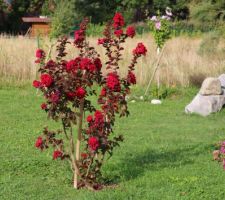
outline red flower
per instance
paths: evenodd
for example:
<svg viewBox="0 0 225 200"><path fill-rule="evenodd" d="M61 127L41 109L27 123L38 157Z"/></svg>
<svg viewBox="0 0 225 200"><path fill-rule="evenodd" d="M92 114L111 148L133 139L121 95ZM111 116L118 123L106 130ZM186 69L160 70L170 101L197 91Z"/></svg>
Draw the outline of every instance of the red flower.
<svg viewBox="0 0 225 200"><path fill-rule="evenodd" d="M117 74L113 73L109 73L106 79L106 83L107 87L113 91L118 92L121 90L120 82Z"/></svg>
<svg viewBox="0 0 225 200"><path fill-rule="evenodd" d="M63 153L61 151L57 150L56 149L53 153L53 158L54 160L58 158L59 158L63 159L62 158Z"/></svg>
<svg viewBox="0 0 225 200"><path fill-rule="evenodd" d="M44 110L48 109L47 108L47 104L46 103L42 103L41 105L41 109Z"/></svg>
<svg viewBox="0 0 225 200"><path fill-rule="evenodd" d="M86 94L86 90L84 88L80 87L78 88L77 88L76 92L76 96L80 99L84 98Z"/></svg>
<svg viewBox="0 0 225 200"><path fill-rule="evenodd" d="M126 30L126 32L127 36L133 38L135 35L135 28L132 26L128 26Z"/></svg>
<svg viewBox="0 0 225 200"><path fill-rule="evenodd" d="M74 32L74 38L76 43L78 43L82 42L85 38L85 32L82 30L78 30Z"/></svg>
<svg viewBox="0 0 225 200"><path fill-rule="evenodd" d="M43 84L39 81L35 80L33 82L33 87L38 88L40 88L42 85Z"/></svg>
<svg viewBox="0 0 225 200"><path fill-rule="evenodd" d="M127 79L128 83L132 84L136 84L136 79L135 74L130 71L128 74Z"/></svg>
<svg viewBox="0 0 225 200"><path fill-rule="evenodd" d="M59 100L59 93L58 92L54 92L56 93L52 93L50 96L50 99L52 103L57 103Z"/></svg>
<svg viewBox="0 0 225 200"><path fill-rule="evenodd" d="M117 37L119 37L123 34L123 30L119 29L121 30L115 30L114 33Z"/></svg>
<svg viewBox="0 0 225 200"><path fill-rule="evenodd" d="M97 57L94 61L94 63L97 69L100 70L101 70L102 66L101 60L98 58Z"/></svg>
<svg viewBox="0 0 225 200"><path fill-rule="evenodd" d="M106 96L106 88L102 88L100 95L102 96Z"/></svg>
<svg viewBox="0 0 225 200"><path fill-rule="evenodd" d="M41 80L41 82L44 86L49 87L53 82L53 78L48 74L42 74L40 78Z"/></svg>
<svg viewBox="0 0 225 200"><path fill-rule="evenodd" d="M95 125L97 125L97 126L102 124L103 122L104 124L104 117L101 111L97 110L96 110L94 115L95 117Z"/></svg>
<svg viewBox="0 0 225 200"><path fill-rule="evenodd" d="M91 60L88 58L82 58L80 62L80 69L85 70L83 69L88 69L89 65L91 64Z"/></svg>
<svg viewBox="0 0 225 200"><path fill-rule="evenodd" d="M68 99L73 100L74 98L75 96L76 98L76 93L74 92L67 92L66 94L68 98Z"/></svg>
<svg viewBox="0 0 225 200"><path fill-rule="evenodd" d="M98 45L103 44L108 40L105 38L99 38L98 41Z"/></svg>
<svg viewBox="0 0 225 200"><path fill-rule="evenodd" d="M35 143L35 147L38 148L42 149L43 145L43 141L42 137L38 137Z"/></svg>
<svg viewBox="0 0 225 200"><path fill-rule="evenodd" d="M113 26L115 29L122 28L120 27L124 26L124 19L121 13L117 12L113 18L114 24L113 22Z"/></svg>
<svg viewBox="0 0 225 200"><path fill-rule="evenodd" d="M81 153L81 157L84 159L86 159L88 156L88 154L86 153Z"/></svg>
<svg viewBox="0 0 225 200"><path fill-rule="evenodd" d="M99 146L99 142L97 138L95 137L90 137L88 141L88 144L90 148L94 151L96 151L97 150Z"/></svg>
<svg viewBox="0 0 225 200"><path fill-rule="evenodd" d="M67 62L66 65L66 70L69 72L73 70L77 67L76 62L73 60L71 60Z"/></svg>
<svg viewBox="0 0 225 200"><path fill-rule="evenodd" d="M89 115L86 120L87 120L87 121L89 124L92 120L93 122L93 117L90 115Z"/></svg>
<svg viewBox="0 0 225 200"><path fill-rule="evenodd" d="M45 52L41 49L37 49L36 54L36 58L41 59L45 57Z"/></svg>
<svg viewBox="0 0 225 200"><path fill-rule="evenodd" d="M56 63L52 60L49 60L46 65L45 68L51 69L54 68Z"/></svg>
<svg viewBox="0 0 225 200"><path fill-rule="evenodd" d="M37 60L35 60L35 63L40 63L41 61L45 56L45 52L41 49L37 49L36 54L36 55Z"/></svg>
<svg viewBox="0 0 225 200"><path fill-rule="evenodd" d="M91 72L95 72L96 70L96 66L95 65L91 63L91 64L88 65L88 70Z"/></svg>
<svg viewBox="0 0 225 200"><path fill-rule="evenodd" d="M142 55L146 55L147 50L145 46L144 47L143 43L138 43L137 47L133 50L133 54L140 55L138 56Z"/></svg>

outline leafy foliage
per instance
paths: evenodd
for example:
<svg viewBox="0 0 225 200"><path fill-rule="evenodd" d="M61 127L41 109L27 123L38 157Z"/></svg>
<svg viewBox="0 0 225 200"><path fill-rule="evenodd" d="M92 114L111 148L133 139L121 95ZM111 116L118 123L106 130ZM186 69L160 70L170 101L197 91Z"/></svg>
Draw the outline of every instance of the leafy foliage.
<svg viewBox="0 0 225 200"><path fill-rule="evenodd" d="M51 36L57 38L63 35L69 34L72 30L73 30L76 18L76 14L74 11L74 0L70 0L66 1L60 0L57 4L53 14L52 13Z"/></svg>
<svg viewBox="0 0 225 200"><path fill-rule="evenodd" d="M153 35L158 48L161 49L165 43L171 36L171 25L170 21L171 19L172 13L169 8L169 10L166 10L166 15L160 16L159 12L157 16L152 16L151 20L149 21L149 25L150 25L152 32L153 30Z"/></svg>

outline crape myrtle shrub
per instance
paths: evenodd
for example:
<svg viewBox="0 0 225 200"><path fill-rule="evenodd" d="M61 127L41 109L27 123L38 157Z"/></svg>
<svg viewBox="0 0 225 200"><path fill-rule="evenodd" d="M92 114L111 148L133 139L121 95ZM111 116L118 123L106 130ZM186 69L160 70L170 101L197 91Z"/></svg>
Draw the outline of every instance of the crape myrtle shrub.
<svg viewBox="0 0 225 200"><path fill-rule="evenodd" d="M96 189L100 189L104 186L101 177L101 168L106 157L111 157L114 149L123 139L122 135L114 136L112 133L116 115L123 116L127 116L129 113L127 108L126 95L130 93L130 86L136 83L136 78L133 72L137 63L138 58L146 54L147 50L142 43L138 43L136 48L132 52L133 56L126 77L120 77L118 72L119 66L119 62L122 58L123 47L120 45L125 42L128 37L133 38L135 35L135 30L132 26L128 26L124 31L124 18L120 13L116 13L112 21L107 24L103 34L103 38L98 39L98 44L106 49L107 62L104 65L107 72L104 77L101 71L103 66L99 55L94 48L90 46L86 39L86 31L88 24L88 19L84 19L80 25L80 29L74 32L74 41L73 45L79 50L79 56L71 60L65 60L66 52L66 45L71 44L65 36L58 40L56 60L46 60L46 55L44 51L39 48L36 52L37 62L40 66L40 80L33 81L33 86L42 92L45 100L40 106L47 114L49 118L62 123L62 130L52 131L45 128L42 134L36 140L35 146L42 151L50 147L53 147L53 159L61 160L66 159L69 161L74 176L73 181L75 188L87 187L92 190ZM96 109L87 97L93 95L97 96L97 101L99 105L100 109ZM96 85L101 88L100 94L97 94L93 86ZM74 126L77 126L77 134L75 139ZM91 113L85 120L84 117L86 112Z"/></svg>

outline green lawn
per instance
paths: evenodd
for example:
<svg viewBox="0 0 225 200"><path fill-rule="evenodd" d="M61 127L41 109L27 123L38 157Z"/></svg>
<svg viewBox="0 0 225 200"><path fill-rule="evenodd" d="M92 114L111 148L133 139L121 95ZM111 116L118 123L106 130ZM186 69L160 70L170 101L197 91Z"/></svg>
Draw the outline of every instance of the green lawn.
<svg viewBox="0 0 225 200"><path fill-rule="evenodd" d="M131 116L117 121L115 132L124 134L125 141L108 162L104 168L104 175L119 186L115 189L109 189L96 192L91 192L87 190L73 190L71 183L71 173L67 162L53 161L51 152L40 153L34 146L35 140L44 125L56 126L54 123L47 121L45 113L39 109L39 104L43 101L33 88L27 87L23 88L0 88L0 95L0 200L22 200L26 199L33 200L58 200L69 200L73 199L82 200L103 200L108 199L117 200L132 200L157 199L162 200L189 199L193 200L204 199L225 199L225 170L216 162L212 161L213 144L225 138L225 111L204 118L196 115L184 115L184 107L192 98L195 91L187 90L174 100L170 99L164 101L162 105L152 105L146 102L129 103Z"/></svg>

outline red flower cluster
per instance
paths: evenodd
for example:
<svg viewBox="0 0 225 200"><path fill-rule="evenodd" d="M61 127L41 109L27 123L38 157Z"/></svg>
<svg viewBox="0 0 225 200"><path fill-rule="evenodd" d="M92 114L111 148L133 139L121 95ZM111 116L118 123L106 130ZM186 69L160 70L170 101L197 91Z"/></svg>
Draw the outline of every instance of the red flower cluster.
<svg viewBox="0 0 225 200"><path fill-rule="evenodd" d="M102 96L106 96L106 92L107 92L105 88L102 88L100 95Z"/></svg>
<svg viewBox="0 0 225 200"><path fill-rule="evenodd" d="M108 41L106 40L108 39L103 38L99 38L98 41L98 45L103 44Z"/></svg>
<svg viewBox="0 0 225 200"><path fill-rule="evenodd" d="M128 83L132 84L136 84L136 78L134 73L130 71L129 72L127 78Z"/></svg>
<svg viewBox="0 0 225 200"><path fill-rule="evenodd" d="M120 27L124 26L124 19L121 13L117 12L114 17L113 20L114 21L113 26L115 29L122 28Z"/></svg>
<svg viewBox="0 0 225 200"><path fill-rule="evenodd" d="M135 35L136 34L135 29L133 26L128 26L126 30L126 32L127 36L133 38Z"/></svg>
<svg viewBox="0 0 225 200"><path fill-rule="evenodd" d="M71 71L75 74L77 71L79 67L79 63L81 59L82 58L78 57L73 60L68 61L66 64L66 69L69 73Z"/></svg>
<svg viewBox="0 0 225 200"><path fill-rule="evenodd" d="M100 70L102 66L101 60L98 58L97 58L92 61L92 60L88 58L84 58L78 57L76 59L68 61L66 64L66 70L69 72L74 72L72 73L76 74L78 69L83 70L87 70L93 73L97 70Z"/></svg>
<svg viewBox="0 0 225 200"><path fill-rule="evenodd" d="M117 74L115 73L109 73L106 79L106 84L109 89L116 92L119 92L121 89L119 78Z"/></svg>
<svg viewBox="0 0 225 200"><path fill-rule="evenodd" d="M101 60L98 58L97 57L94 61L94 63L97 69L100 70L101 70L102 66Z"/></svg>
<svg viewBox="0 0 225 200"><path fill-rule="evenodd" d="M61 160L63 155L62 151L56 150L53 152L53 158L54 160L58 158L61 158Z"/></svg>
<svg viewBox="0 0 225 200"><path fill-rule="evenodd" d="M90 137L88 141L88 144L91 150L96 151L100 145L99 146L99 142L97 138L95 137Z"/></svg>
<svg viewBox="0 0 225 200"><path fill-rule="evenodd" d="M84 159L87 159L88 155L89 154L83 153L81 153L81 157Z"/></svg>
<svg viewBox="0 0 225 200"><path fill-rule="evenodd" d="M41 105L41 109L44 110L48 109L47 108L47 104L46 103L42 103Z"/></svg>
<svg viewBox="0 0 225 200"><path fill-rule="evenodd" d="M56 64L53 60L49 60L46 65L45 68L48 69L53 69L54 68Z"/></svg>
<svg viewBox="0 0 225 200"><path fill-rule="evenodd" d="M44 87L42 86L49 87L53 82L53 78L48 74L42 74L40 78L42 80L40 81L34 80L33 83L33 87L38 88Z"/></svg>
<svg viewBox="0 0 225 200"><path fill-rule="evenodd" d="M144 43L138 43L137 47L133 50L133 54L136 55L141 56L142 55L146 55L147 51L146 47L142 44Z"/></svg>
<svg viewBox="0 0 225 200"><path fill-rule="evenodd" d="M78 89L77 87L75 94L79 99L83 99L84 98L86 94L86 90L84 88L80 87Z"/></svg>
<svg viewBox="0 0 225 200"><path fill-rule="evenodd" d="M93 117L90 115L89 115L86 120L87 120L88 123L91 123L93 121Z"/></svg>
<svg viewBox="0 0 225 200"><path fill-rule="evenodd" d="M41 82L43 86L48 87L53 83L53 78L48 74L42 74L40 78Z"/></svg>
<svg viewBox="0 0 225 200"><path fill-rule="evenodd" d="M74 92L67 92L66 95L69 100L73 100L76 96L76 93Z"/></svg>
<svg viewBox="0 0 225 200"><path fill-rule="evenodd" d="M74 32L74 35L75 43L79 43L83 41L84 41L85 37L85 32L82 30L78 30Z"/></svg>
<svg viewBox="0 0 225 200"><path fill-rule="evenodd" d="M45 55L44 51L41 49L37 49L36 53L36 57L40 59L44 57Z"/></svg>
<svg viewBox="0 0 225 200"><path fill-rule="evenodd" d="M119 37L123 34L123 30L121 29L117 30L115 30L114 33L117 37Z"/></svg>
<svg viewBox="0 0 225 200"><path fill-rule="evenodd" d="M37 61L36 59L35 63L40 63L40 62L45 56L45 52L41 49L37 49L36 54Z"/></svg>
<svg viewBox="0 0 225 200"><path fill-rule="evenodd" d="M53 103L57 103L59 100L60 99L59 92L55 92L51 94L50 97L50 101Z"/></svg>
<svg viewBox="0 0 225 200"><path fill-rule="evenodd" d="M34 80L33 83L33 87L38 88L42 87L42 85L40 81Z"/></svg>
<svg viewBox="0 0 225 200"><path fill-rule="evenodd" d="M43 147L43 141L42 137L38 137L35 143L35 147L38 148L42 149Z"/></svg>
<svg viewBox="0 0 225 200"><path fill-rule="evenodd" d="M100 124L104 123L104 117L101 111L97 110L96 110L94 115L95 117L95 123L96 125L100 125Z"/></svg>

